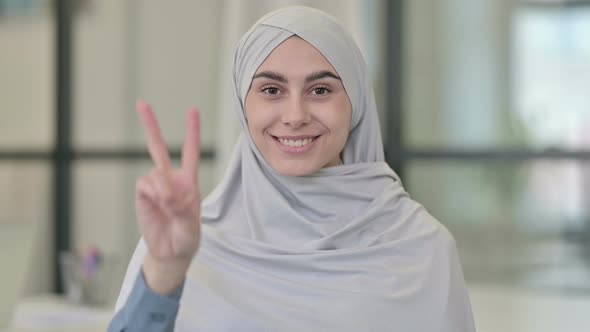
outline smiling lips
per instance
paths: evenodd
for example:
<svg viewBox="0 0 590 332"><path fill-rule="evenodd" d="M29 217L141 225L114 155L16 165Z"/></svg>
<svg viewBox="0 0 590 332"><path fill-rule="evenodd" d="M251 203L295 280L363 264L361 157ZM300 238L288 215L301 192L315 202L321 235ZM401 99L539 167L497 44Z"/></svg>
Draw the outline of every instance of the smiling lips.
<svg viewBox="0 0 590 332"><path fill-rule="evenodd" d="M275 141L280 149L285 152L292 153L303 153L309 151L313 146L316 139L322 135L317 136L299 136L295 137L291 136L286 136L280 137L276 136L272 136Z"/></svg>

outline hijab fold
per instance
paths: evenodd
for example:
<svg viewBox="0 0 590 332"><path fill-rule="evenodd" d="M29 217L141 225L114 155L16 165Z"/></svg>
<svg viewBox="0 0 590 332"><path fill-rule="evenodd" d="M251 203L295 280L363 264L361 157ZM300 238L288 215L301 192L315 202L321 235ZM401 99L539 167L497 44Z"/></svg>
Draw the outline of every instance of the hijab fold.
<svg viewBox="0 0 590 332"><path fill-rule="evenodd" d="M318 10L305 7L288 7L271 12L259 20L240 40L234 58L233 76L235 92L235 110L243 129L223 179L202 204L202 243L188 271L176 324L176 331L445 331L451 332L474 331L471 309L454 241L450 233L421 206L410 198L397 176L385 162L374 96L367 67L352 37L330 16ZM320 51L340 75L353 109L349 138L343 152L343 164L300 177L283 176L275 172L260 154L249 134L243 106L253 75L273 49L295 34ZM145 243L141 239L129 265L116 308L124 304L139 271L146 252Z"/></svg>

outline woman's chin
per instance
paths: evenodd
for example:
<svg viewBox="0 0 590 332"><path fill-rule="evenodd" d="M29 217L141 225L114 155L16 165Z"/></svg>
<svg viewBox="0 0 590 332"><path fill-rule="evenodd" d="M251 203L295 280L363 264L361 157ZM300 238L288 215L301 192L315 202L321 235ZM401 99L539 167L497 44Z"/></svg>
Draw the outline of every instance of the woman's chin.
<svg viewBox="0 0 590 332"><path fill-rule="evenodd" d="M281 175L286 176L304 176L312 174L318 171L322 166L313 167L315 166L308 163L304 163L289 161L284 162L270 164L276 172Z"/></svg>

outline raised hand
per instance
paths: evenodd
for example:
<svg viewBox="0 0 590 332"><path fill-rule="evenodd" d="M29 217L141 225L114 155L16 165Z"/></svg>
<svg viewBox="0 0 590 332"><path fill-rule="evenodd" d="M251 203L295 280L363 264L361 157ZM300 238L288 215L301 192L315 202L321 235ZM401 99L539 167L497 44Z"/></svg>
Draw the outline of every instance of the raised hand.
<svg viewBox="0 0 590 332"><path fill-rule="evenodd" d="M150 288L161 294L165 294L176 288L183 281L193 256L197 253L200 241L200 211L201 203L198 177L200 158L200 123L198 110L191 108L187 111L185 139L182 150L182 161L180 169L173 169L168 151L155 116L149 104L139 101L136 107L142 121L150 155L155 166L149 174L137 179L135 199L138 225L149 251L144 260L143 271Z"/></svg>

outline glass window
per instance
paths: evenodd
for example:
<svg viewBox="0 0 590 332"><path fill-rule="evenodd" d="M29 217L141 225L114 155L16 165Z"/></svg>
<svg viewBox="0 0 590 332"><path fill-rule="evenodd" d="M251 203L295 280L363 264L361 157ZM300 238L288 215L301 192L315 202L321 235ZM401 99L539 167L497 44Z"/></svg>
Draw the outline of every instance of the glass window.
<svg viewBox="0 0 590 332"><path fill-rule="evenodd" d="M51 174L49 165L45 162L25 161L13 162L4 160L0 162L0 232L7 229L20 229L28 234L23 234L23 239L33 240L33 257L19 257L15 263L0 262L1 266L11 268L17 268L16 263L25 260L29 265L29 271L28 278L25 284L25 293L50 290L52 286L53 259L52 254L52 236L53 232L51 202L52 204ZM5 251L16 250L13 248L4 248L0 242L0 249ZM23 248L22 256L26 253L25 248ZM1 276L0 282L4 282Z"/></svg>
<svg viewBox="0 0 590 332"><path fill-rule="evenodd" d="M13 152L34 151L49 154L53 146L54 136L55 54L54 18L48 1L42 0L14 1L5 0L0 3L0 156L7 151ZM25 266L30 270L25 280L15 280L10 278L23 278L15 274L0 277L0 282L6 287L19 287L24 282L24 294L50 291L53 284L53 264L52 249L53 245L51 164L49 159L29 161L21 160L15 161L3 155L0 159L0 234L9 236L8 241L0 241L0 248L5 253L0 264L5 269L19 270Z"/></svg>
<svg viewBox="0 0 590 332"><path fill-rule="evenodd" d="M515 1L432 1L405 1L407 19L404 34L404 141L410 148L469 149L523 148L538 149L557 148L566 149L590 149L590 139L586 133L590 132L590 56L590 6L553 6L528 5Z"/></svg>
<svg viewBox="0 0 590 332"><path fill-rule="evenodd" d="M54 35L53 18L48 9L41 8L29 13L28 6L13 5L9 6L5 3L4 8L0 7L0 40L2 61L0 63L0 150L16 150L23 149L46 150L52 148L53 138L53 111L55 90L54 57Z"/></svg>
<svg viewBox="0 0 590 332"><path fill-rule="evenodd" d="M530 145L534 147L561 147L569 149L581 149L590 147L590 66L590 5L586 7L551 9L520 8L514 16L514 32L513 45L514 75L513 79L514 93L513 110Z"/></svg>
<svg viewBox="0 0 590 332"><path fill-rule="evenodd" d="M466 278L471 281L487 281L559 289L575 289L590 290L590 266L587 244L590 239L590 211L587 203L590 199L590 163L570 161L535 161L520 163L441 161L435 163L424 161L413 161L408 163L406 184L413 198L422 204L455 235L464 266Z"/></svg>
<svg viewBox="0 0 590 332"><path fill-rule="evenodd" d="M206 29L198 28L206 26L216 27L222 10L218 2L188 2L179 7L155 2L97 1L77 17L74 34L74 69L75 77L73 123L74 146L79 149L122 149L129 146L144 148L145 143L138 117L134 110L136 98L142 98L151 103L157 115L168 144L172 146L180 146L184 138L185 112L190 105L198 106L202 114L202 144L207 147L212 146L216 137L216 114L218 82L220 75L218 63L221 33L219 28Z"/></svg>

